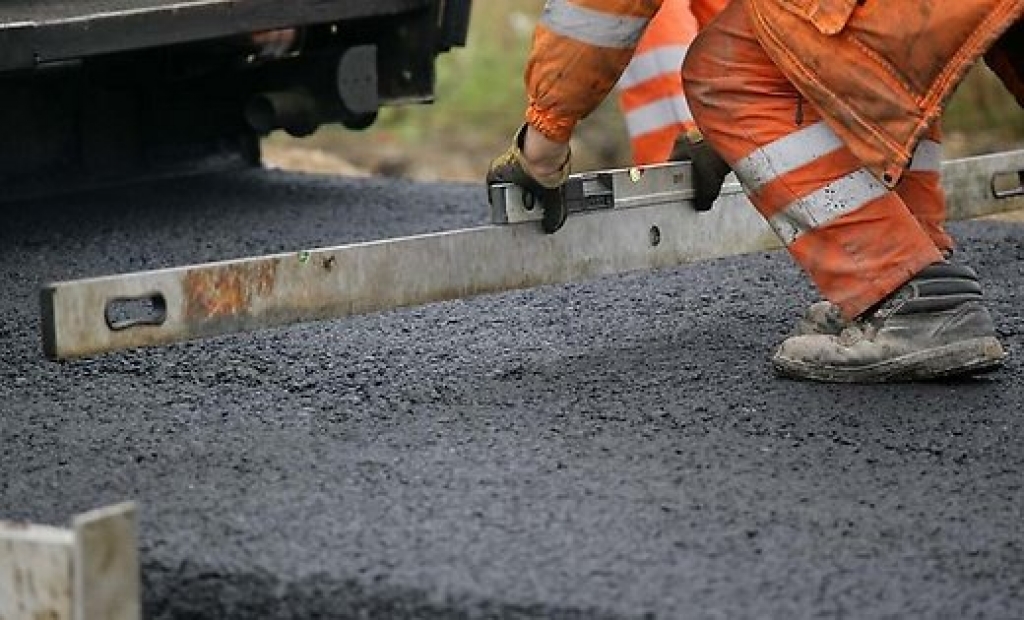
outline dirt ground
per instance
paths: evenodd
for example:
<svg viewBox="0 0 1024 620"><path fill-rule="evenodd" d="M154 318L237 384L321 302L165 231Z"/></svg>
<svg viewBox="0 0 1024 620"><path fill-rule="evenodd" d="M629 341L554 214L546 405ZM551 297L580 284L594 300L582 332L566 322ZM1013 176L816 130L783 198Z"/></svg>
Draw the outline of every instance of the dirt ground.
<svg viewBox="0 0 1024 620"><path fill-rule="evenodd" d="M333 127L323 127L311 136L297 139L278 132L263 140L264 158L267 164L283 170L360 176L367 175L431 182L479 183L484 179L489 161L508 146L512 136L478 127L469 127L463 132L432 126L427 115L401 125L380 122L364 131L348 131ZM631 165L628 136L620 113L612 102L601 106L577 126L572 142L574 171L604 169Z"/></svg>

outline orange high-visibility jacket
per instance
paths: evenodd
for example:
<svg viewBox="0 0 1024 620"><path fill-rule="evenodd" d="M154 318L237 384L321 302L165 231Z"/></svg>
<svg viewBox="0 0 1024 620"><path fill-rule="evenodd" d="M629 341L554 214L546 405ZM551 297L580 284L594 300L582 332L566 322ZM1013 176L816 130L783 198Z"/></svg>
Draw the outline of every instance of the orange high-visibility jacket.
<svg viewBox="0 0 1024 620"><path fill-rule="evenodd" d="M668 159L678 135L695 126L683 91L680 69L689 45L702 27L721 10L727 0L663 0L661 8L651 21L636 47L634 55L617 83L619 106L623 112L634 164L648 164L664 162Z"/></svg>
<svg viewBox="0 0 1024 620"><path fill-rule="evenodd" d="M971 66L1024 14L1024 0L931 0L914 2L875 0L747 0L751 23L764 50L795 87L820 110L825 119L870 171L891 188L898 182L921 136L941 115L944 104ZM1011 58L1024 52L1020 46L998 45L992 52L1012 65ZM1020 88L1020 79L1004 68L1001 76L1009 89Z"/></svg>
<svg viewBox="0 0 1024 620"><path fill-rule="evenodd" d="M912 3L878 0L735 0L746 4L763 47L803 95L817 106L825 119L872 172L890 186L896 185L922 132L941 114L942 106L969 67L989 49L987 59L1009 88L1023 101L1024 49L1020 28L1011 28L1024 12L1024 0L929 0ZM662 2L658 0L549 0L536 31L525 75L528 97L526 121L553 140L568 142L575 124L596 108L612 89L632 57L638 41Z"/></svg>
<svg viewBox="0 0 1024 620"><path fill-rule="evenodd" d="M550 139L561 142L568 141L577 122L592 112L609 94L634 54L635 49L651 18L661 6L662 0L549 0L545 5L540 21L535 31L531 52L526 65L525 77L528 100L526 115L527 122Z"/></svg>

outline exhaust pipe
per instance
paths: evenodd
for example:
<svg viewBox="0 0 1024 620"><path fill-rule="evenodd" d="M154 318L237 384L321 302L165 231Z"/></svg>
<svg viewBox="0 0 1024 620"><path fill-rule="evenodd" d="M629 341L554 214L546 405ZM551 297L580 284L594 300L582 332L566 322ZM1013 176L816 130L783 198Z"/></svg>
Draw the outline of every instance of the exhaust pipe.
<svg viewBox="0 0 1024 620"><path fill-rule="evenodd" d="M297 89L293 90L262 93L253 97L247 102L244 112L246 120L251 127L262 134L266 134L281 128L291 136L299 138L308 136L315 132L322 122L321 106L318 100L306 90Z"/></svg>
<svg viewBox="0 0 1024 620"><path fill-rule="evenodd" d="M297 87L284 90L259 93L245 103L244 116L250 127L264 135L280 128L298 139L313 134L321 124L338 121L350 129L364 129L375 122L381 104L376 45L362 45L348 48L328 66L312 65L309 78L315 83L325 77L321 72L333 71L333 88L326 92L306 87Z"/></svg>

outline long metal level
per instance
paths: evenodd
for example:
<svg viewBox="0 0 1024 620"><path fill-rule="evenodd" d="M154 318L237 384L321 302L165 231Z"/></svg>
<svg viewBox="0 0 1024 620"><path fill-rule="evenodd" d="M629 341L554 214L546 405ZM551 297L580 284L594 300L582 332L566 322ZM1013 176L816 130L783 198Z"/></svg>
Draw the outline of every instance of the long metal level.
<svg viewBox="0 0 1024 620"><path fill-rule="evenodd" d="M69 528L0 521L0 620L139 620L142 616L141 589L137 526L137 506L133 501L104 507L75 516Z"/></svg>
<svg viewBox="0 0 1024 620"><path fill-rule="evenodd" d="M43 350L50 359L78 358L121 349L151 346L293 323L330 319L505 291L571 282L630 271L660 268L779 247L780 241L746 199L736 182L727 183L714 209L705 213L692 210L691 170L687 162L573 175L569 189L570 216L562 229L548 236L539 229L540 213L517 187L506 185L491 188L493 224L475 228L166 269L47 284L41 291ZM951 219L966 219L1024 208L1024 150L945 162L943 172Z"/></svg>

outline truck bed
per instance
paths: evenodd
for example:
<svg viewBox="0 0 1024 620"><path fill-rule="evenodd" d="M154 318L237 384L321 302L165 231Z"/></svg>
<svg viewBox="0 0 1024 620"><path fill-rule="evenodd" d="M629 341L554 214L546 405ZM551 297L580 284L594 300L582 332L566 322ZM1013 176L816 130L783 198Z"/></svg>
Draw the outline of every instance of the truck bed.
<svg viewBox="0 0 1024 620"><path fill-rule="evenodd" d="M3 0L0 4L0 71L30 69L41 65L94 55L222 37L266 29L355 19L407 12L431 5L430 0L349 0L339 1L317 0Z"/></svg>
<svg viewBox="0 0 1024 620"><path fill-rule="evenodd" d="M127 12L133 9L147 11L172 8L176 5L193 4L179 0L148 1L102 0L10 0L0 4L0 24L9 24L31 22L35 23L68 21L72 19L109 13Z"/></svg>

